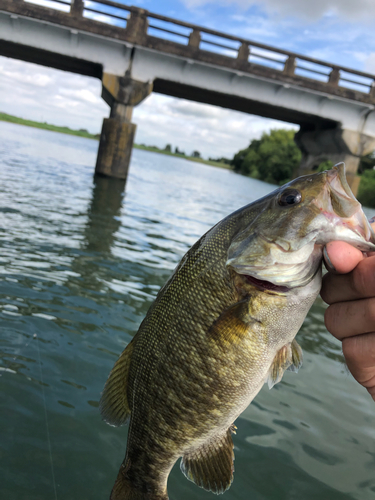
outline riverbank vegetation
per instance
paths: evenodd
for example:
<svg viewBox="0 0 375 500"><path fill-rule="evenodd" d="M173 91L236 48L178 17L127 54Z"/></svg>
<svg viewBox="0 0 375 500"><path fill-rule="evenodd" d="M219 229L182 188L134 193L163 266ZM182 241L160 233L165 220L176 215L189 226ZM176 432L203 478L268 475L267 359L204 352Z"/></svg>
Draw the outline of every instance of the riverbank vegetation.
<svg viewBox="0 0 375 500"><path fill-rule="evenodd" d="M240 151L235 155L231 163L233 171L267 182L281 185L290 180L293 173L299 165L301 158L301 153L294 141L294 136L295 132L292 130L276 129L262 135L261 139L256 139L252 140L248 148Z"/></svg>
<svg viewBox="0 0 375 500"><path fill-rule="evenodd" d="M201 157L199 151L193 151L191 155L186 155L185 152L179 150L177 146L174 153L171 146L168 143L164 149L159 148L156 146L148 146L144 144L134 144L134 148L161 154L182 158L187 160L221 168L230 169L229 160L227 164L221 159L212 159L206 160Z"/></svg>
<svg viewBox="0 0 375 500"><path fill-rule="evenodd" d="M90 134L87 130L83 129L77 130L70 129L69 127L64 127L52 125L45 122L38 122L24 119L4 113L0 112L0 120L8 122L27 126L37 128L43 129L51 131L56 132L83 137L93 139L99 139L99 134Z"/></svg>
<svg viewBox="0 0 375 500"><path fill-rule="evenodd" d="M261 139L256 139L252 140L249 146L235 154L230 163L231 167L235 172L274 184L282 185L292 179L292 175L299 165L301 158L301 152L294 141L295 132L292 130L276 129L262 135ZM375 152L363 157L362 157L359 165L358 172L361 178L357 195L358 200L365 206L375 208ZM333 167L333 163L329 160L321 163L318 167L317 171L323 171Z"/></svg>

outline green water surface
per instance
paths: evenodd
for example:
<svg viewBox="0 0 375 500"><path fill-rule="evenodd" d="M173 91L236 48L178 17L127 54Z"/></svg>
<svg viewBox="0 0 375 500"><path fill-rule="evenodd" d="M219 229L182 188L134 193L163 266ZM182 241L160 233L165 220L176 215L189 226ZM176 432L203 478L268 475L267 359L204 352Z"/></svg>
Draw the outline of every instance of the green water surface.
<svg viewBox="0 0 375 500"><path fill-rule="evenodd" d="M125 451L127 428L111 428L101 421L98 409L100 394L108 374L117 357L133 336L158 291L188 248L210 227L227 214L269 192L273 186L234 174L229 171L138 150L134 150L125 195L122 182L103 178L93 179L97 142L7 123L0 124L0 500L107 500ZM340 344L326 332L323 321L324 303L318 299L298 336L305 355L304 364L298 375L287 372L281 383L269 392L267 385L238 420L235 444L235 480L223 499L264 500L367 500L375 497L375 404L368 395L351 377L344 366ZM215 499L183 477L177 464L169 476L170 500Z"/></svg>

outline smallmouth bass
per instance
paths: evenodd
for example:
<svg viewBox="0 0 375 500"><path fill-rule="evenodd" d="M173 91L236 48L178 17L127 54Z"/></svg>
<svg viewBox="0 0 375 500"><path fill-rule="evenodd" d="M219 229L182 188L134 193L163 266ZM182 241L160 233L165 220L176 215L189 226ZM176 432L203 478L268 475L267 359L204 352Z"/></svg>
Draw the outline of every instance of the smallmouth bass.
<svg viewBox="0 0 375 500"><path fill-rule="evenodd" d="M232 435L235 420L254 398L266 381L270 387L279 382L287 369L297 371L302 363L302 351L294 338L321 288L322 253L324 245L333 240L346 241L364 251L375 250L375 236L361 208L346 182L344 166L340 165L329 171L296 179L259 200L236 211L214 226L184 256L171 277L160 291L133 339L120 356L109 376L102 395L100 407L103 418L111 425L122 425L130 419L127 449L111 494L111 500L168 500L167 479L174 464L181 457L181 471L197 485L214 493L224 493L233 482L234 460Z"/></svg>

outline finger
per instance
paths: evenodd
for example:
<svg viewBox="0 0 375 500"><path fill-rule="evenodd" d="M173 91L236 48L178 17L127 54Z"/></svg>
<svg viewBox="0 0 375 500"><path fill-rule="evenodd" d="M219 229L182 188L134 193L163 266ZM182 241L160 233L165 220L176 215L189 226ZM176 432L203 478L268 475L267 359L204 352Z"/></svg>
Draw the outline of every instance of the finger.
<svg viewBox="0 0 375 500"><path fill-rule="evenodd" d="M361 334L373 332L375 331L375 297L365 299L346 302L339 302L329 306L325 313L324 319L327 330L339 340Z"/></svg>
<svg viewBox="0 0 375 500"><path fill-rule="evenodd" d="M329 304L331 304L342 301L347 301L371 297L375 296L375 256L371 256L360 261L351 273L340 275L335 275L331 273L327 273L323 279L321 294L323 300Z"/></svg>
<svg viewBox="0 0 375 500"><path fill-rule="evenodd" d="M348 367L354 378L368 390L374 400L375 400L375 332L360 335L344 339L342 344L343 352Z"/></svg>
<svg viewBox="0 0 375 500"><path fill-rule="evenodd" d="M357 265L364 257L361 251L355 248L349 244L344 242L339 241L335 241L327 244L325 248L324 254L326 266L328 270L333 270L339 273L347 273L353 270Z"/></svg>

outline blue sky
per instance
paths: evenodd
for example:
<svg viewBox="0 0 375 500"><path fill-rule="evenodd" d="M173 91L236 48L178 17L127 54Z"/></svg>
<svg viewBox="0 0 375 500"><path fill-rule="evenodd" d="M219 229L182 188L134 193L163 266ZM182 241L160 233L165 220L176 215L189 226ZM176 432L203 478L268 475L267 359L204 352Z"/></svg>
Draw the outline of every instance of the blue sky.
<svg viewBox="0 0 375 500"><path fill-rule="evenodd" d="M232 0L133 0L132 4L157 13L292 51L330 62L375 74L375 0ZM292 125L214 107L154 94L134 110L133 121L138 125L136 141L140 143L153 144L163 147L167 142L189 153L196 148L206 156L231 156L239 149L247 146L250 140L273 128ZM99 132L103 118L109 116L109 108L100 97L101 85L97 80L0 57L0 110L27 118Z"/></svg>

